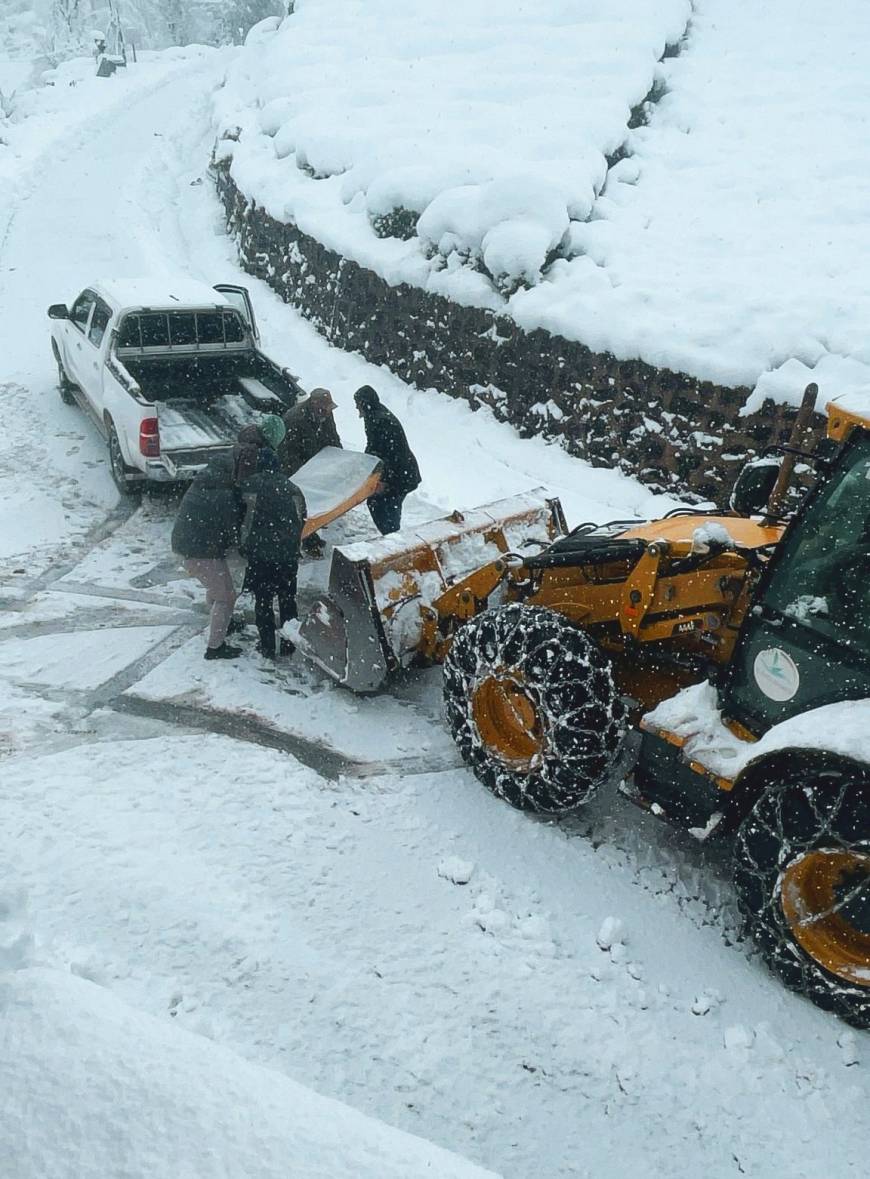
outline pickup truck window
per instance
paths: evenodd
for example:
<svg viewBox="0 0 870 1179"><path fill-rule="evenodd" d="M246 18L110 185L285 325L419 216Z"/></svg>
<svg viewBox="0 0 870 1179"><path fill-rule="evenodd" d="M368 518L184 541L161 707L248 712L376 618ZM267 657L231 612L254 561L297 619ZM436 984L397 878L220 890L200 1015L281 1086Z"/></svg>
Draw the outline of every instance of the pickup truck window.
<svg viewBox="0 0 870 1179"><path fill-rule="evenodd" d="M171 344L175 346L195 345L197 341L196 321L195 316L189 313L169 313L169 328Z"/></svg>
<svg viewBox="0 0 870 1179"><path fill-rule="evenodd" d="M224 344L223 316L219 313L197 314L197 332L199 344Z"/></svg>
<svg viewBox="0 0 870 1179"><path fill-rule="evenodd" d="M73 305L70 315L70 320L80 331L84 332L86 328L91 309L96 301L95 296L90 292L86 291L79 296Z"/></svg>
<svg viewBox="0 0 870 1179"><path fill-rule="evenodd" d="M151 313L139 316L142 347L169 347L168 315L164 314L155 314Z"/></svg>
<svg viewBox="0 0 870 1179"><path fill-rule="evenodd" d="M238 314L234 313L223 313L225 339L226 343L241 343L244 339L244 326Z"/></svg>
<svg viewBox="0 0 870 1179"><path fill-rule="evenodd" d="M101 343L112 314L111 309L101 301L97 300L88 333L88 339L95 347L99 347Z"/></svg>
<svg viewBox="0 0 870 1179"><path fill-rule="evenodd" d="M118 348L176 348L243 343L245 338L245 327L237 311L216 311L198 312L146 312L127 314L121 323L118 341Z"/></svg>

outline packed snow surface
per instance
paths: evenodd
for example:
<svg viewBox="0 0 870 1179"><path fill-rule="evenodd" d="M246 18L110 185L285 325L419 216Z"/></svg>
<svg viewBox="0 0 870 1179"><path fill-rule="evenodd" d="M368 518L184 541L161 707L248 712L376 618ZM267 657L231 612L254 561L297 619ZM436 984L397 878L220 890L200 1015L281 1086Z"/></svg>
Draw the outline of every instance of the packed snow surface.
<svg viewBox="0 0 870 1179"><path fill-rule="evenodd" d="M592 347L727 384L755 387L746 409L758 408L766 396L796 403L810 379L819 382L822 404L836 394L870 389L870 290L858 260L870 252L870 141L865 124L870 95L870 10L864 1L780 0L696 0L681 52L656 64L667 42L678 42L689 16L689 4L638 0L568 4L553 0L512 7L489 0L453 0L447 4L305 0L275 34L255 34L217 97L218 126L241 137L222 145L239 186L271 212L396 282L408 281L464 302L505 309L527 330L542 327ZM409 210L411 239L377 238L374 229L397 208ZM628 112L656 82L659 101L648 110L648 125L628 131ZM629 154L608 170L604 158L623 144Z"/></svg>

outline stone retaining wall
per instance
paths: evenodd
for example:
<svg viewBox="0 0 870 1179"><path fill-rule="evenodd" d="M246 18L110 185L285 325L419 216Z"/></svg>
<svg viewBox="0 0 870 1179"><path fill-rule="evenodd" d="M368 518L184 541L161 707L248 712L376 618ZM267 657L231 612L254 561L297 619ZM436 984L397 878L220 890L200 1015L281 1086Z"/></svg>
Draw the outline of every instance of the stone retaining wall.
<svg viewBox="0 0 870 1179"><path fill-rule="evenodd" d="M473 407L485 404L524 436L540 435L558 441L570 452L597 466L619 468L658 490L670 490L724 504L735 475L748 456L787 439L796 411L767 400L760 411L742 418L738 412L751 390L721 386L634 360L621 360L542 330L524 332L509 317L461 305L409 285L392 286L378 275L335 253L295 227L277 222L238 191L225 165L217 167L217 187L245 268L265 281L315 325L330 342L390 368L401 380L467 400ZM816 428L823 429L823 418L817 414Z"/></svg>

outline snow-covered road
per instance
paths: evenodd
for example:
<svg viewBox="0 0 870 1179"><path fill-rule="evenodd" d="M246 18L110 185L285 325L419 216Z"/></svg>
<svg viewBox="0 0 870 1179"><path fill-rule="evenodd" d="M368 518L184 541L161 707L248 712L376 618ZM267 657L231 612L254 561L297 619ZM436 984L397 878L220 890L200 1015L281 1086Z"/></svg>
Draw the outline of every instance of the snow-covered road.
<svg viewBox="0 0 870 1179"><path fill-rule="evenodd" d="M425 676L376 701L351 699L295 660L276 672L250 651L234 667L202 663L199 592L181 577L167 547L173 500L149 499L132 514L117 505L101 442L86 421L57 397L44 310L100 274L187 272L216 282L237 273L208 177L209 93L221 77L221 55L200 51L121 80L125 90L70 94L67 130L29 158L0 212L0 307L6 320L0 378L4 430L0 445L0 769L5 853L0 863L0 952L4 921L35 934L39 964L88 978L138 1008L515 1179L610 1175L616 1166L649 1176L863 1176L866 1164L868 1042L787 993L733 940L734 916L725 863L608 796L571 824L538 823L494 801L457 763L439 720L437 674ZM671 505L614 472L589 469L557 447L522 439L481 412L401 382L331 348L268 290L251 281L266 350L299 374L304 385L326 384L337 396L339 429L351 444L362 438L349 395L368 380L402 416L425 476L408 509L418 519L544 484L561 496L572 521L659 513ZM334 527L332 538L368 535L371 522L363 511ZM597 936L609 916L621 919L624 932L603 950ZM306 588L323 577L323 562L305 566Z"/></svg>

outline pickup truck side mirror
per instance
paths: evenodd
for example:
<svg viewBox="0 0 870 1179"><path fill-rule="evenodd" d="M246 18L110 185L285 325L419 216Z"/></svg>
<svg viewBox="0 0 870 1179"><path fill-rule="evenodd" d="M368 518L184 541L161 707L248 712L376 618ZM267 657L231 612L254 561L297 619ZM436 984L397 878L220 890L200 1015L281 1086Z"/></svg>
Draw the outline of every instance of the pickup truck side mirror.
<svg viewBox="0 0 870 1179"><path fill-rule="evenodd" d="M48 309L47 313L49 318L58 320L69 319L69 311L66 305L62 304L53 304Z"/></svg>

